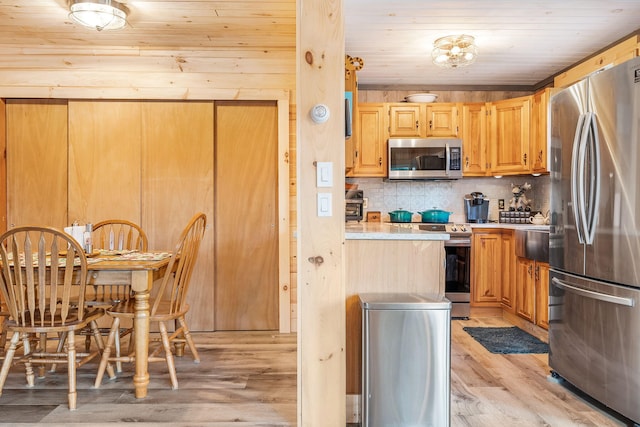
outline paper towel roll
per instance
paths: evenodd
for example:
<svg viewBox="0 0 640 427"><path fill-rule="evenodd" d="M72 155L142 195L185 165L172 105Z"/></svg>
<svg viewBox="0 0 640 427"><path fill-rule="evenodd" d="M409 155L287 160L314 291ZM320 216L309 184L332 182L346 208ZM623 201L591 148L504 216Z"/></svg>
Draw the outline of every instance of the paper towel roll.
<svg viewBox="0 0 640 427"><path fill-rule="evenodd" d="M64 230L67 234L69 234L79 243L82 248L84 244L84 242L83 235L85 230L85 226L72 226L68 227L65 227Z"/></svg>

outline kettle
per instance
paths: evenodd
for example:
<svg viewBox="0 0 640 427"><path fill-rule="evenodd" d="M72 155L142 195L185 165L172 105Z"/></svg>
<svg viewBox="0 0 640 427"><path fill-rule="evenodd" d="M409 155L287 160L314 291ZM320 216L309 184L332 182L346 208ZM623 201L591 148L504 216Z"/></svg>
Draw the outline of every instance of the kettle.
<svg viewBox="0 0 640 427"><path fill-rule="evenodd" d="M536 225L543 225L548 224L549 219L548 215L544 216L540 213L538 213L534 216L530 216L528 219L529 223Z"/></svg>

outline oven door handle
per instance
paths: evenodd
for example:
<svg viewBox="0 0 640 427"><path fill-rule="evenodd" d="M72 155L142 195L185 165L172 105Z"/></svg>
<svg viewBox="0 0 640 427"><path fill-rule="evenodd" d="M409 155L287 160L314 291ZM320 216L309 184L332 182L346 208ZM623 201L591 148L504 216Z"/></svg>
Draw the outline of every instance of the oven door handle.
<svg viewBox="0 0 640 427"><path fill-rule="evenodd" d="M471 245L471 238L454 238L444 242L444 246L447 247L470 247Z"/></svg>

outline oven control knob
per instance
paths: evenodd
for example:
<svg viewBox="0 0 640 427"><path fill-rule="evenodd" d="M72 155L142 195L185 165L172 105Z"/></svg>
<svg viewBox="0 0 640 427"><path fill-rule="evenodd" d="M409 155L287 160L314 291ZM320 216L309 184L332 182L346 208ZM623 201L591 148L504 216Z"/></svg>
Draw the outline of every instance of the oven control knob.
<svg viewBox="0 0 640 427"><path fill-rule="evenodd" d="M456 226L454 224L451 228L451 231L456 232L457 230Z"/></svg>
<svg viewBox="0 0 640 427"><path fill-rule="evenodd" d="M459 226L461 227L461 231L464 232L466 232L466 226L464 225Z"/></svg>

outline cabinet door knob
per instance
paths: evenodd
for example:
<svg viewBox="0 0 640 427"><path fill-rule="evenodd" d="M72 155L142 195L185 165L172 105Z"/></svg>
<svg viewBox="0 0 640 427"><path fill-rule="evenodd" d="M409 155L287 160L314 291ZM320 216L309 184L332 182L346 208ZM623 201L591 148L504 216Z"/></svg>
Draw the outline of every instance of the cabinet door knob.
<svg viewBox="0 0 640 427"><path fill-rule="evenodd" d="M523 155L524 165L527 165L527 155L525 152Z"/></svg>
<svg viewBox="0 0 640 427"><path fill-rule="evenodd" d="M416 129L419 129L419 122L420 121L416 120Z"/></svg>
<svg viewBox="0 0 640 427"><path fill-rule="evenodd" d="M429 123L429 128L432 129L432 120L430 120Z"/></svg>
<svg viewBox="0 0 640 427"><path fill-rule="evenodd" d="M382 166L382 159L380 156L379 161L379 166Z"/></svg>

